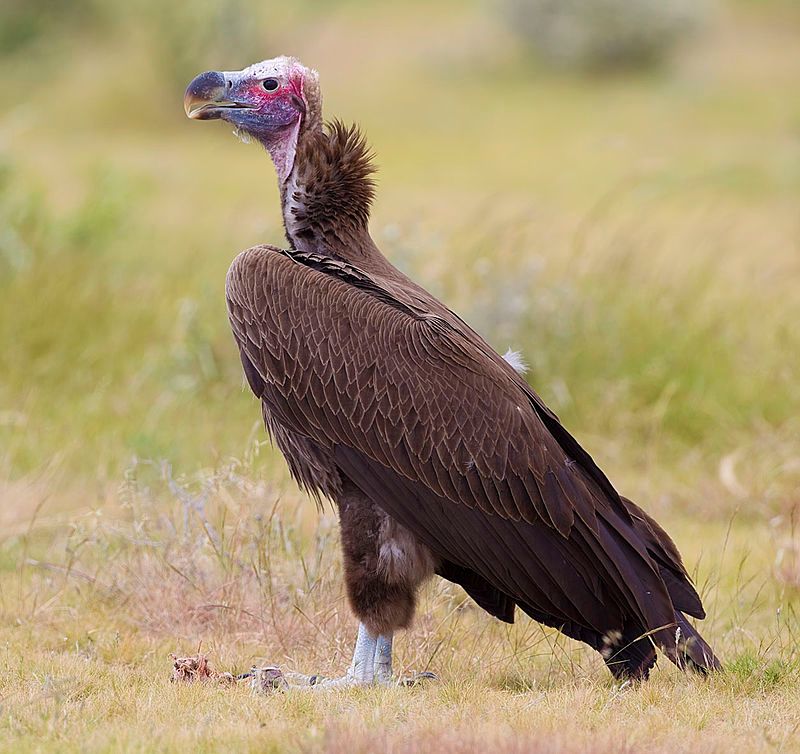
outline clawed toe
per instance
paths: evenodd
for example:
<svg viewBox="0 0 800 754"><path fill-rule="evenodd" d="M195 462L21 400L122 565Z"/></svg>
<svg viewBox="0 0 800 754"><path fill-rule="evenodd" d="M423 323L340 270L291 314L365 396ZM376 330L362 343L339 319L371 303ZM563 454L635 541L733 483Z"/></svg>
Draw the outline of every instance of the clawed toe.
<svg viewBox="0 0 800 754"><path fill-rule="evenodd" d="M267 666L259 667L253 666L250 671L237 677L237 680L243 680L249 678L249 686L256 693L267 694L271 694L277 691L283 691L288 690L289 684L282 670L277 666Z"/></svg>
<svg viewBox="0 0 800 754"><path fill-rule="evenodd" d="M330 679L318 675L304 675L292 672L283 672L278 666L270 665L259 667L253 666L249 673L242 674L237 680L249 679L249 687L258 693L266 694L293 689L341 689L376 686L388 687L392 686L411 687L439 679L433 672L425 671L397 679L392 673L392 633L374 636L367 629L363 622L360 626L351 665L343 677Z"/></svg>
<svg viewBox="0 0 800 754"><path fill-rule="evenodd" d="M248 680L250 689L257 694L269 695L290 690L305 689L327 690L353 688L363 686L396 686L406 688L410 688L440 680L437 675L429 671L416 673L396 679L375 677L371 682L361 681L349 674L339 678L330 679L319 675L307 675L283 671L277 666L270 665L259 667L253 666L250 671L236 677L238 681Z"/></svg>
<svg viewBox="0 0 800 754"><path fill-rule="evenodd" d="M413 687L435 681L439 680L438 676L434 673L429 671L425 671L417 673L402 678L398 681L398 685L405 687Z"/></svg>

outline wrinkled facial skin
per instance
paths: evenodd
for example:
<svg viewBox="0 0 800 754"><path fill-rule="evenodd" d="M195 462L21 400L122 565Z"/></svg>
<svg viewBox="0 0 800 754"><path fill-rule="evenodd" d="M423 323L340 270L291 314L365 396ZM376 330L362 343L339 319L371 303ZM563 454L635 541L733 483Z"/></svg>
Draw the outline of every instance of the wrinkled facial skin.
<svg viewBox="0 0 800 754"><path fill-rule="evenodd" d="M249 135L258 140L270 153L280 181L284 183L290 175L294 162L300 128L307 111L307 105L304 95L304 81L309 72L295 58L280 57L255 64L241 71L211 71L200 74L189 85L184 96L184 107L188 117L197 120L221 119L236 126L237 132Z"/></svg>
<svg viewBox="0 0 800 754"><path fill-rule="evenodd" d="M184 97L185 110L190 118L201 120L221 119L232 124L262 141L268 141L276 132L295 124L301 119L304 112L301 82L285 74L261 77L252 74L250 68L240 72L223 72L211 71L200 74L189 84ZM264 81L271 87L277 82L277 87L272 91L265 90Z"/></svg>

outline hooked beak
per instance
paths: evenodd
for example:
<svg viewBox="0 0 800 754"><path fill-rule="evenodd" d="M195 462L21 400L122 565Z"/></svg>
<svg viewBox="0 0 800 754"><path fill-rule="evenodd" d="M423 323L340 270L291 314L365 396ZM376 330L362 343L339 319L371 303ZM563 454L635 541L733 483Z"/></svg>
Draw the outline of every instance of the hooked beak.
<svg viewBox="0 0 800 754"><path fill-rule="evenodd" d="M221 118L224 112L234 109L255 109L250 105L234 101L227 98L232 88L231 82L223 73L216 71L210 71L199 74L189 85L184 93L184 107L187 116L192 119L204 120Z"/></svg>

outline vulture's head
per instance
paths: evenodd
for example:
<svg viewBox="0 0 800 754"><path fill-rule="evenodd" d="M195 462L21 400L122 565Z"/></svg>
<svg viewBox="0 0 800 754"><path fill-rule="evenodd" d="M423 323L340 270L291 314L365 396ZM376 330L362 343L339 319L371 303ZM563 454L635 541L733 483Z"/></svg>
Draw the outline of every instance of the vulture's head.
<svg viewBox="0 0 800 754"><path fill-rule="evenodd" d="M187 87L184 97L184 105L187 117L198 120L221 119L234 125L238 134L255 138L267 148L275 164L280 180L285 181L291 173L299 136L303 130L318 127L321 122L321 101L317 72L302 65L296 58L282 56L254 64L240 71L210 71L199 74Z"/></svg>

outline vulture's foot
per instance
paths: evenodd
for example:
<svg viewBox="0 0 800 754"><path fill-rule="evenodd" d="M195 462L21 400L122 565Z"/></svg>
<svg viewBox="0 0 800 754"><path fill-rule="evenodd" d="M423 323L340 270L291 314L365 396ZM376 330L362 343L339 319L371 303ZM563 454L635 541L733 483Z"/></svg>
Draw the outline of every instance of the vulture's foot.
<svg viewBox="0 0 800 754"><path fill-rule="evenodd" d="M393 638L391 634L383 635L376 637L370 634L364 624L360 624L352 660L350 666L344 676L334 679L327 679L312 675L308 680L309 685L315 688L343 688L355 686L388 685L392 684L392 644Z"/></svg>
<svg viewBox="0 0 800 754"><path fill-rule="evenodd" d="M364 686L386 686L395 685L410 687L433 680L438 680L435 674L426 671L395 680L392 673L392 635L388 634L375 637L370 634L364 625L360 623L354 654L350 666L343 677L332 679L325 678L319 675L307 675L291 672L283 672L276 666L254 667L240 678L250 678L250 685L256 692L269 694L290 689L339 689Z"/></svg>

